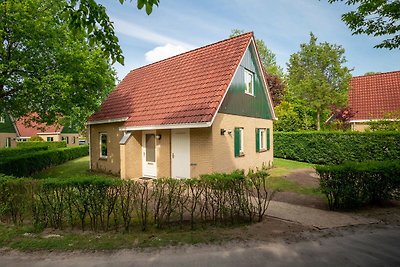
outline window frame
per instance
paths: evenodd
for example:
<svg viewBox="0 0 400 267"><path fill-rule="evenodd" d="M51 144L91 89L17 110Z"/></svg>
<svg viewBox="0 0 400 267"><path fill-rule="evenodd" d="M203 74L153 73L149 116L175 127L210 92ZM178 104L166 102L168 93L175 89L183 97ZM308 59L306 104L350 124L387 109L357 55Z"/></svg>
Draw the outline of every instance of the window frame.
<svg viewBox="0 0 400 267"><path fill-rule="evenodd" d="M258 135L259 133L259 152L262 152L267 150L267 140L266 136L267 136L266 132L267 132L266 128L259 128Z"/></svg>
<svg viewBox="0 0 400 267"><path fill-rule="evenodd" d="M5 147L7 148L11 148L12 138L10 137L6 137L6 142Z"/></svg>
<svg viewBox="0 0 400 267"><path fill-rule="evenodd" d="M107 159L108 157L108 137L107 133L99 133L99 141L100 147L99 145L100 150L99 148L100 159ZM106 152L104 156L103 154L102 141L102 137L104 136L106 137L105 148L106 148L105 151Z"/></svg>
<svg viewBox="0 0 400 267"><path fill-rule="evenodd" d="M245 89L245 93L248 95L254 96L254 73L251 71L247 69L244 69L244 77ZM249 89L249 84L246 80L246 76L249 75L251 78L251 92Z"/></svg>
<svg viewBox="0 0 400 267"><path fill-rule="evenodd" d="M46 140L48 142L53 142L54 140L54 138L52 137L47 137ZM50 140L49 141L49 139L50 139Z"/></svg>
<svg viewBox="0 0 400 267"><path fill-rule="evenodd" d="M244 127L235 127L234 130L235 134L234 135L234 156L237 157L242 157L245 155L244 146ZM236 132L238 132L239 138L239 143L238 152L237 150L236 143L237 145L236 136Z"/></svg>

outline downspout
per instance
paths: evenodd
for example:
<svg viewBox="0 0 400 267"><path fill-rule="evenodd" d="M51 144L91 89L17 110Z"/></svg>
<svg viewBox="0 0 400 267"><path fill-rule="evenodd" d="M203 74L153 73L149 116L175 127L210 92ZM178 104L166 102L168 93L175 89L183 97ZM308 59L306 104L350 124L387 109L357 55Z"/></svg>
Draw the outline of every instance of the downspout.
<svg viewBox="0 0 400 267"><path fill-rule="evenodd" d="M91 162L91 148L90 135L91 131L90 130L91 126L92 125L88 124L88 137L89 153L89 170L92 170L91 165L92 167ZM78 142L79 144L79 139Z"/></svg>

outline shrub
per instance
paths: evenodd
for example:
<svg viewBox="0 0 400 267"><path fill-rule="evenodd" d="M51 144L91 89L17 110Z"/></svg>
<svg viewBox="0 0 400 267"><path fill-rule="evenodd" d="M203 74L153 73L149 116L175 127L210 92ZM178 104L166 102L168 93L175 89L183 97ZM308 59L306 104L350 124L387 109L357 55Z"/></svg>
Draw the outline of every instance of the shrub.
<svg viewBox="0 0 400 267"><path fill-rule="evenodd" d="M52 149L63 148L67 146L65 141L46 142L44 141L28 141L26 142L17 142L17 148L22 148L41 147L47 147L48 149Z"/></svg>
<svg viewBox="0 0 400 267"><path fill-rule="evenodd" d="M151 225L161 228L178 223L182 225L188 222L193 228L196 224L203 223L224 224L231 223L261 221L272 196L265 186L268 173L264 170L252 171L246 177L243 172L234 172L230 174L212 174L196 179L178 179L166 178L147 181L122 180L113 178L101 177L58 179L51 178L40 180L6 177L0 177L0 207L2 220L18 223L30 222L39 228L51 227L58 229L66 227L106 231L111 229L129 231L136 225L142 230L146 230Z"/></svg>
<svg viewBox="0 0 400 267"><path fill-rule="evenodd" d="M78 146L80 147L62 148L50 150L39 151L34 153L19 155L14 157L10 157L5 159L0 162L0 173L2 173L19 177L29 176L37 172L47 168L51 166L58 165L67 161L84 156L88 155L88 146Z"/></svg>
<svg viewBox="0 0 400 267"><path fill-rule="evenodd" d="M41 138L41 137L37 135L33 135L29 140L29 142L44 142L43 138Z"/></svg>
<svg viewBox="0 0 400 267"><path fill-rule="evenodd" d="M274 132L274 157L283 158L319 164L339 164L348 161L355 161L376 160L380 161L400 158L400 133L392 132L388 133L378 132L361 133L357 132L284 132L286 133Z"/></svg>
<svg viewBox="0 0 400 267"><path fill-rule="evenodd" d="M48 150L48 147L44 146L40 147L39 145L39 147L17 148L0 148L0 162L6 160L7 158L19 156L27 154L31 154L39 151Z"/></svg>
<svg viewBox="0 0 400 267"><path fill-rule="evenodd" d="M362 206L366 204L375 204L392 198L396 198L395 194L398 194L400 189L400 160L394 161L368 161L360 163L356 162L349 162L339 165L333 165L317 166L316 170L320 177L320 184L322 192L327 196L328 202L330 209L347 208L353 208Z"/></svg>

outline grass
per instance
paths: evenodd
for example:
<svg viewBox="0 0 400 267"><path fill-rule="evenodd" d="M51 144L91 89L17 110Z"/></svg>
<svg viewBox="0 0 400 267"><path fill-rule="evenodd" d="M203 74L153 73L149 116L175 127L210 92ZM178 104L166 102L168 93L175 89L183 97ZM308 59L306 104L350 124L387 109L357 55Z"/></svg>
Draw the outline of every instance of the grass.
<svg viewBox="0 0 400 267"><path fill-rule="evenodd" d="M316 165L313 164L289 160L278 158L274 158L274 163L273 168L270 169L269 172L271 176L268 180L267 186L272 189L279 191L288 192L293 192L301 194L314 196L323 197L323 195L318 188L304 186L296 182L285 179L283 177L299 169L304 168L312 168Z"/></svg>
<svg viewBox="0 0 400 267"><path fill-rule="evenodd" d="M82 232L78 230L53 230L40 232L36 232L34 228L30 226L0 225L0 247L23 250L58 250L62 251L67 250L109 250L129 248L163 247L173 245L175 245L222 242L241 238L232 234L233 227L212 227L200 228L196 230L192 230L178 227L166 230L158 229L150 229L145 232L138 230L129 233L115 232L90 232L88 231Z"/></svg>
<svg viewBox="0 0 400 267"><path fill-rule="evenodd" d="M111 177L115 177L110 175L89 171L89 156L84 157L69 161L65 163L48 169L35 175L34 174L34 178L40 179L47 178L64 178L83 177L104 176Z"/></svg>

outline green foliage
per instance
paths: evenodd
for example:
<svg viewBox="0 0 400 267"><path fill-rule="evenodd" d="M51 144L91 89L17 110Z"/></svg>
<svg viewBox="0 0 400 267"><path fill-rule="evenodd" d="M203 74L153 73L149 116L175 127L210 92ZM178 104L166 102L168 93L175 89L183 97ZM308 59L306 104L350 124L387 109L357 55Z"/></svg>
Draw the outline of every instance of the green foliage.
<svg viewBox="0 0 400 267"><path fill-rule="evenodd" d="M284 132L298 131L307 130L311 130L315 129L313 116L314 114L312 110L306 105L301 101L282 101L279 105L275 107L275 112L278 119L273 122L275 131Z"/></svg>
<svg viewBox="0 0 400 267"><path fill-rule="evenodd" d="M29 140L31 142L44 142L44 141L41 137L37 135L33 135Z"/></svg>
<svg viewBox="0 0 400 267"><path fill-rule="evenodd" d="M393 49L400 48L400 27L399 23L400 17L400 1L374 0L328 0L329 4L340 1L344 1L346 5L357 5L357 10L348 12L342 15L342 19L353 32L353 34L365 34L379 37L384 36L388 38L384 40L379 44L374 47L379 48L384 48Z"/></svg>
<svg viewBox="0 0 400 267"><path fill-rule="evenodd" d="M276 132L274 135L274 156L280 158L284 158L293 160L318 164L338 164L347 161L357 161L376 160L380 161L400 158L400 134L393 132L389 133L379 132L362 133L356 132Z"/></svg>
<svg viewBox="0 0 400 267"><path fill-rule="evenodd" d="M371 121L367 124L369 124L369 130L374 131L394 131L399 132L400 130L400 110L392 112L390 112L384 114L384 118L381 120L375 121Z"/></svg>
<svg viewBox="0 0 400 267"><path fill-rule="evenodd" d="M368 204L375 204L390 199L399 197L400 189L400 160L393 161L368 161L360 163L352 162L347 162L341 165L335 165L317 166L316 170L320 177L320 184L322 192L326 195L330 209L347 208L359 207Z"/></svg>
<svg viewBox="0 0 400 267"><path fill-rule="evenodd" d="M266 181L269 175L265 169L255 171L250 171L248 175L244 175L243 171L236 171L229 174L223 174L217 173L203 176L197 179L176 179L166 178L149 181L124 180L102 177L79 177L59 179L53 178L34 180L0 176L0 215L2 220L21 224L25 222L31 223L38 228L50 227L60 229L67 227L93 230L98 231L118 230L129 231L135 226L145 231L149 226L154 225L159 228L171 226L178 223L182 225L190 222L191 228L200 223L221 225L231 223L261 221L264 215L272 196L266 187Z"/></svg>
<svg viewBox="0 0 400 267"><path fill-rule="evenodd" d="M77 147L65 148L61 148L49 150L39 151L34 153L19 155L12 157L4 159L0 162L0 173L16 176L18 177L29 176L51 166L58 165L72 159L88 155L88 146L79 146Z"/></svg>
<svg viewBox="0 0 400 267"><path fill-rule="evenodd" d="M53 0L45 1L38 0L22 1L5 0L0 2L0 74L0 106L9 112L15 119L34 112L38 114L39 121L51 124L55 123L61 117L67 119L75 125L82 127L88 116L96 110L115 84L115 73L99 48L88 43L88 34L81 33L73 34L68 28L68 19L65 15L66 1Z"/></svg>
<svg viewBox="0 0 400 267"><path fill-rule="evenodd" d="M31 154L40 151L47 150L50 148L47 146L38 146L34 147L27 147L7 148L0 148L0 162L8 158L13 157L19 156L27 154Z"/></svg>
<svg viewBox="0 0 400 267"><path fill-rule="evenodd" d="M25 148L42 147L46 147L50 150L52 149L63 148L67 146L65 141L58 141L50 142L46 142L42 140L43 141L31 141L21 142L17 142L17 148Z"/></svg>
<svg viewBox="0 0 400 267"><path fill-rule="evenodd" d="M351 77L350 70L344 65L347 61L344 55L345 51L343 47L325 42L317 44L317 38L310 32L310 39L309 43L300 44L300 51L291 55L288 65L288 93L293 97L305 101L310 108L312 108L316 115L315 121L317 130L320 130L320 118L322 113L332 105L341 106L346 104L348 87L348 84Z"/></svg>

